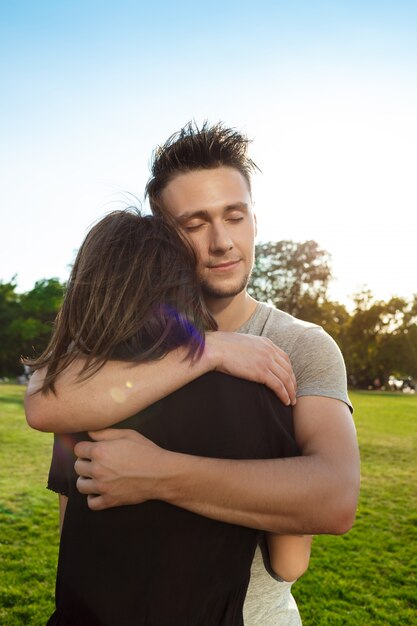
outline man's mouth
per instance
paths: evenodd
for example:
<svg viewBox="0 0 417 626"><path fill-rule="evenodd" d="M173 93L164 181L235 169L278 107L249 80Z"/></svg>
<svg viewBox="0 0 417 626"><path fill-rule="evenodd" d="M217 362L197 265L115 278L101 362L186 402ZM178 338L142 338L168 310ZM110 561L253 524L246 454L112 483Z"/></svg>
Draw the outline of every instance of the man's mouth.
<svg viewBox="0 0 417 626"><path fill-rule="evenodd" d="M233 260L227 261L220 263L214 264L210 264L206 267L212 271L217 272L225 272L229 271L233 269L240 263L240 259L236 259L238 260Z"/></svg>

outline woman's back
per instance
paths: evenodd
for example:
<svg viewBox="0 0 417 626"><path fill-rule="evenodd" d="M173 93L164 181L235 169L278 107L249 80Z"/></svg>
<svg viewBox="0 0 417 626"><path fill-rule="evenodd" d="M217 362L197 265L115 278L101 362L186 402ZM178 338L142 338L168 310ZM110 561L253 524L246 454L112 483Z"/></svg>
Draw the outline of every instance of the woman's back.
<svg viewBox="0 0 417 626"><path fill-rule="evenodd" d="M57 437L49 482L50 488L69 496L62 534L57 579L57 610L49 624L117 626L235 626L243 624L242 611L253 556L257 543L258 531L209 519L159 501L95 512L88 508L86 498L77 492L72 448L76 440L88 438L85 434ZM212 371L117 426L137 430L163 448L200 456L233 459L273 458L298 454L292 428L291 411L263 386ZM65 447L71 437L71 445Z"/></svg>

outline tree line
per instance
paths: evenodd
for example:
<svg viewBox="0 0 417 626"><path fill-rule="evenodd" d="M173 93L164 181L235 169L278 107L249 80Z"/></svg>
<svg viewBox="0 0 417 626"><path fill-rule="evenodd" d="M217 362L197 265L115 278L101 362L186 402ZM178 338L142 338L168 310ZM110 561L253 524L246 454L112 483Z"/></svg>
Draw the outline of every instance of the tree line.
<svg viewBox="0 0 417 626"><path fill-rule="evenodd" d="M258 244L254 269L251 280L250 292L257 299L271 304L301 319L321 325L335 340L344 355L350 386L362 388L387 385L390 376L417 379L417 294L410 300L394 296L387 301L377 300L369 289L365 289L353 296L353 310L349 311L345 305L331 300L328 295L329 284L332 278L330 255L314 241L299 243L292 241L280 241Z"/></svg>
<svg viewBox="0 0 417 626"><path fill-rule="evenodd" d="M412 377L417 380L417 294L410 300L393 296L389 301L377 300L368 289L353 296L353 310L349 311L346 306L329 298L328 290L332 275L330 255L313 240L300 243L286 240L276 242L259 243L256 247L256 258L249 287L251 295L301 319L321 325L335 340L344 354L350 385L361 388L387 385L389 376L400 378ZM48 342L53 327L53 323L63 298L66 286L56 278L38 280L32 290L22 294L16 292L17 285L15 278L8 282L0 282L0 377L16 375L22 373L21 356L33 356L41 354Z"/></svg>

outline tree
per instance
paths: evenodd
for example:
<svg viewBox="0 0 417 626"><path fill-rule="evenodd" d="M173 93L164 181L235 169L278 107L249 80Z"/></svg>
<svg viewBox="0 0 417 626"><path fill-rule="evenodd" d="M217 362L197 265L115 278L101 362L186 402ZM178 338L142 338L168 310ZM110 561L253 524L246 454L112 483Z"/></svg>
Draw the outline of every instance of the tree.
<svg viewBox="0 0 417 626"><path fill-rule="evenodd" d="M377 378L384 385L391 374L401 378L411 376L417 379L417 295L411 302L394 296L387 302L376 300L370 290L364 290L354 296L355 309L351 314L343 304L327 300L327 291L331 273L329 254L312 241L301 243L289 241L263 243L256 246L256 258L249 288L250 293L257 299L267 302L297 317L320 325L336 340L345 357L349 379L352 384L365 388L372 385Z"/></svg>
<svg viewBox="0 0 417 626"><path fill-rule="evenodd" d="M315 241L307 241L303 243L299 243L287 240L275 242L261 243L256 246L255 262L249 287L249 291L255 298L273 305L297 317L309 320L313 317L320 317L319 309L326 300L328 285L331 277L330 256L326 251L321 249Z"/></svg>
<svg viewBox="0 0 417 626"><path fill-rule="evenodd" d="M14 277L7 283L0 281L0 376L4 376L15 372L17 365L13 356L17 341L17 339L11 330L11 325L18 315L20 310L19 303L19 297L15 290L17 285L15 281L16 277Z"/></svg>
<svg viewBox="0 0 417 626"><path fill-rule="evenodd" d="M346 343L347 331L349 327L350 318L350 314L344 304L328 300L324 300L320 302L315 301L312 303L307 302L305 307L303 302L307 300L307 296L304 296L300 307L299 318L322 326L327 333L337 342L342 351Z"/></svg>
<svg viewBox="0 0 417 626"><path fill-rule="evenodd" d="M28 356L40 355L46 347L52 334L53 324L63 299L64 291L64 285L56 278L37 280L33 289L21 296L21 317L17 324L20 325L20 343L23 356Z"/></svg>
<svg viewBox="0 0 417 626"><path fill-rule="evenodd" d="M380 364L386 376L391 374L401 379L410 376L417 379L417 297L416 295L411 303L399 298L392 298L386 307L390 310L385 317L385 321L388 325L388 330L380 336L379 357Z"/></svg>
<svg viewBox="0 0 417 626"><path fill-rule="evenodd" d="M395 375L401 378L408 376L417 377L417 297L411 303L402 298L394 297L387 302L375 300L370 290L365 290L355 295L355 309L351 315L346 331L342 348L345 356L348 373L351 380L354 384L363 387L371 386L375 379L379 379L382 384L386 384L389 375Z"/></svg>
<svg viewBox="0 0 417 626"><path fill-rule="evenodd" d="M21 373L21 366L20 361L22 356L34 357L42 353L49 341L53 327L53 323L63 298L64 286L57 278L38 280L33 289L26 293L20 295L15 292L16 284L13 279L11 283L0 283L0 375L11 375Z"/></svg>

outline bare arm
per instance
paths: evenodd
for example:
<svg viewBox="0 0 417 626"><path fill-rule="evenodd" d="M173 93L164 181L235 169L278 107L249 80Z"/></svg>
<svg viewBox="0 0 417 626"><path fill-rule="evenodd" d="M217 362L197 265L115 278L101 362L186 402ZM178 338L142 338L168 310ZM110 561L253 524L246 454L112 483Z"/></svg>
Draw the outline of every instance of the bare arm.
<svg viewBox="0 0 417 626"><path fill-rule="evenodd" d="M301 577L308 568L310 557L312 539L312 535L281 535L273 533L267 533L267 540L270 562L273 571L281 577L284 581L292 582Z"/></svg>
<svg viewBox="0 0 417 626"><path fill-rule="evenodd" d="M355 515L359 486L359 457L354 424L347 406L341 401L323 397L310 396L299 398L294 409L295 434L302 451L303 457L255 461L243 461L203 458L165 451L133 431L108 430L92 435L99 443L83 442L76 445L75 452L79 458L76 463L76 470L80 477L77 484L80 491L89 495L89 506L95 510L153 499L161 499L186 509L214 519L283 534L299 534L344 533L352 526Z"/></svg>
<svg viewBox="0 0 417 626"><path fill-rule="evenodd" d="M174 350L161 360L133 366L122 362L110 361L95 375L81 383L77 377L82 366L82 360L76 361L61 374L57 381L57 395L35 393L41 386L44 374L41 370L34 373L28 386L25 401L25 407L28 424L35 429L49 432L66 433L105 428L119 422L145 408L207 372L215 369L242 378L263 383L270 387L285 404L295 401L296 384L290 361L287 355L266 338L220 332L207 333L205 349L202 358L193 363L185 359L186 349Z"/></svg>

